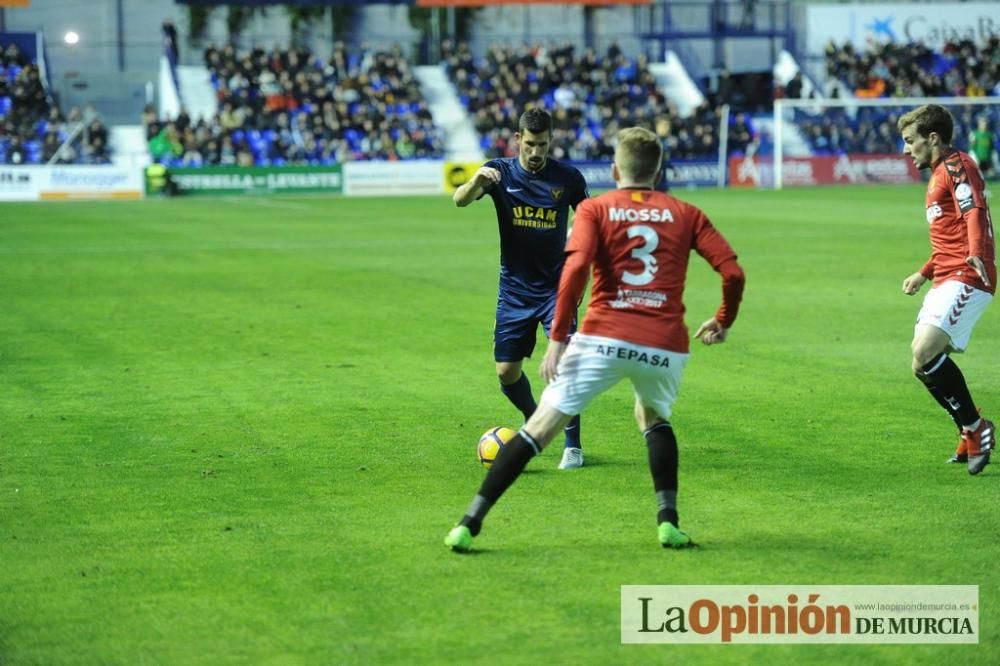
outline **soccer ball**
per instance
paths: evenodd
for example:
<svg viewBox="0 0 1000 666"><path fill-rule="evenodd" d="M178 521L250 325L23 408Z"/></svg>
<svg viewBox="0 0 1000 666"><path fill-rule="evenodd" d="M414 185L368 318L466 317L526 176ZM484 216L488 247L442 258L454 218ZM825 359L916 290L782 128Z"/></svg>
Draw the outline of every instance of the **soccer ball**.
<svg viewBox="0 0 1000 666"><path fill-rule="evenodd" d="M495 427L483 434L479 440L477 448L477 455L479 460L484 467L490 468L503 446L513 438L516 434L514 431L506 427Z"/></svg>

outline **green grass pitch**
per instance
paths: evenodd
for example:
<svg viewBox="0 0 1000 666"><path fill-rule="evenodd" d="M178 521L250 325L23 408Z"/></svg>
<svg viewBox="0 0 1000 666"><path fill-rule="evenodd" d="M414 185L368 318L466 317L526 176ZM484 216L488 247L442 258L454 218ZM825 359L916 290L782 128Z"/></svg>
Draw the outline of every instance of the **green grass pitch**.
<svg viewBox="0 0 1000 666"><path fill-rule="evenodd" d="M504 664L793 663L999 663L1000 575L996 565L1000 464L975 477L944 463L957 441L953 424L909 373L909 340L921 297L902 296L900 284L929 254L921 187L680 192L704 209L737 249L748 276L744 307L726 345L694 348L673 419L681 446L681 518L701 549L671 553L658 547L644 445L632 421L630 389L621 384L583 414L586 468L557 472L558 440L497 505L469 556L448 553L441 540L466 507L484 473L476 460L476 439L490 426L519 424L519 416L497 389L490 346L498 256L495 220L488 201L458 211L446 197L357 199L302 196L0 206L0 664ZM979 584L982 634L977 646L622 646L619 639L620 584L810 584ZM985 414L1000 417L1000 309L987 309L960 364ZM710 316L719 302L719 278L694 256L686 298L691 327ZM538 395L543 340L526 369Z"/></svg>

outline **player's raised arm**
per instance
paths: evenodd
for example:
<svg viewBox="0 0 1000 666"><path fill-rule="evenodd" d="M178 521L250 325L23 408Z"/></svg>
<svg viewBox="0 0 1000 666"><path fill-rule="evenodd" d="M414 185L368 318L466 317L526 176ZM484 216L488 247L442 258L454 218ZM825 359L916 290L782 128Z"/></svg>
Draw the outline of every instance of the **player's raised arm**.
<svg viewBox="0 0 1000 666"><path fill-rule="evenodd" d="M485 190L494 185L499 184L501 177L500 171L492 167L484 166L478 169L469 181L457 188L453 196L454 203L459 207L464 207L480 198Z"/></svg>

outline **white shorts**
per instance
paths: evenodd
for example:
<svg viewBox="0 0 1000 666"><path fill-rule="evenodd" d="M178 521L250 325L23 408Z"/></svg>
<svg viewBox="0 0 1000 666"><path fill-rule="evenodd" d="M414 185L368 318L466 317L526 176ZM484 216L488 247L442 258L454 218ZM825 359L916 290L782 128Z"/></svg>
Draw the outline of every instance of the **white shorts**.
<svg viewBox="0 0 1000 666"><path fill-rule="evenodd" d="M641 404L654 411L663 419L669 418L678 393L682 373L689 355L631 343L611 338L576 333L571 339L567 349L559 364L557 378L545 388L540 401L567 415L578 415L597 396L627 377L631 380L636 397Z"/></svg>
<svg viewBox="0 0 1000 666"><path fill-rule="evenodd" d="M974 327L993 297L989 293L955 280L949 280L931 289L926 295L915 325L929 325L937 327L950 336L950 348L957 352L962 352L966 349Z"/></svg>

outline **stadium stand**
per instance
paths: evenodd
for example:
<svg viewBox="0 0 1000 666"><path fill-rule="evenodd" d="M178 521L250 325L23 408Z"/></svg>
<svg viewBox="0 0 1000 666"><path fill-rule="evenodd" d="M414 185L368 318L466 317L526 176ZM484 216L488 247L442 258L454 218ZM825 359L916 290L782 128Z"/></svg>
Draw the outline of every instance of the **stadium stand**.
<svg viewBox="0 0 1000 666"><path fill-rule="evenodd" d="M514 155L513 134L517 116L526 105L537 100L553 114L554 125L552 155L558 159L586 160L609 159L614 151L613 138L620 128L636 125L652 130L660 136L671 158L680 159L716 156L718 149L718 108L703 104L687 117L682 119L675 105L665 98L649 70L646 56L629 57L613 44L603 56L588 48L577 56L574 45L513 47L493 45L483 58L475 58L466 43L460 43L443 56L448 72L482 139L481 146L490 158Z"/></svg>
<svg viewBox="0 0 1000 666"><path fill-rule="evenodd" d="M826 47L827 76L840 81L858 97L926 97L1000 95L1000 38L994 36L980 46L969 40L946 43L940 52L935 52L921 44L872 43L867 52L859 53L849 44L839 47L831 42Z"/></svg>
<svg viewBox="0 0 1000 666"><path fill-rule="evenodd" d="M186 110L165 120L143 115L152 159L172 166L326 164L355 160L432 158L444 155L444 139L399 48L377 51L365 44L354 52L338 41L325 61L304 49L239 50L232 44L205 49L204 56L219 107L214 116L193 121ZM488 157L513 156L516 118L525 107L538 102L554 114L553 157L578 161L607 160L614 154L613 138L621 127L639 125L658 133L670 160L713 159L718 156L720 116L723 105L731 105L728 154L771 153L771 138L760 99L749 100L748 94L772 86L742 84L723 70L702 103L684 117L658 87L645 55L629 56L613 43L604 53L571 45L491 45L482 57L475 57L466 42L441 44L443 65L480 138L480 146ZM1000 95L1000 39L995 37L978 47L969 41L950 43L938 54L921 45L873 44L870 52L860 53L849 45L827 45L827 68L833 97L843 91L857 97L962 96ZM796 111L803 140L813 154L860 153L894 153L901 149L894 122L901 111L888 107L856 110L826 109L822 116ZM996 110L970 107L956 111L956 144L963 149L980 116L986 116L992 129L1000 123ZM802 97L801 76L774 89L776 96Z"/></svg>
<svg viewBox="0 0 1000 666"><path fill-rule="evenodd" d="M859 98L886 98L886 107L861 108L856 111L828 107L820 117L798 112L797 121L814 154L865 153L894 153L902 150L895 122L908 108L892 108L892 98L915 97L978 97L1000 95L1000 38L994 36L980 46L971 41L949 42L938 53L921 44L872 43L867 52L858 52L848 43L841 47L831 42L826 49L827 75ZM956 122L954 145L968 151L968 139L982 116L992 128L1000 124L996 107L971 106L952 108Z"/></svg>
<svg viewBox="0 0 1000 666"><path fill-rule="evenodd" d="M398 49L378 52L363 46L359 53L351 53L339 42L326 63L306 51L297 49L237 51L233 45L207 48L203 56L218 98L218 112L211 118L193 122L183 107L177 117L157 123L144 116L151 156L158 162L174 166L227 165L333 164L352 160L441 158L444 152L441 131L435 126L408 64Z"/></svg>
<svg viewBox="0 0 1000 666"><path fill-rule="evenodd" d="M41 164L51 162L59 164L102 164L110 162L107 128L102 124L93 108L83 111L74 106L65 117L57 102L48 92L41 78L38 66L24 55L15 44L0 45L0 164ZM66 142L72 134L74 140Z"/></svg>

